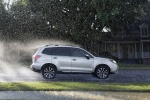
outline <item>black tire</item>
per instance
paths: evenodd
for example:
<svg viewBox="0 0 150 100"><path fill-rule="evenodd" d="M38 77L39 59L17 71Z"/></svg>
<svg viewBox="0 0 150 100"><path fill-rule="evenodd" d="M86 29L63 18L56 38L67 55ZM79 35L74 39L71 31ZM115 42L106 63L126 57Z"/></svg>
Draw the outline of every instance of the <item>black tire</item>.
<svg viewBox="0 0 150 100"><path fill-rule="evenodd" d="M105 65L100 65L102 66L98 66L95 71L95 76L96 74L97 78L102 79L107 79L109 77L110 71L109 67Z"/></svg>
<svg viewBox="0 0 150 100"><path fill-rule="evenodd" d="M94 71L92 74L92 76L97 77Z"/></svg>
<svg viewBox="0 0 150 100"><path fill-rule="evenodd" d="M56 71L57 71L55 67L52 65L48 65L42 68L42 76L46 79L54 79L56 75Z"/></svg>

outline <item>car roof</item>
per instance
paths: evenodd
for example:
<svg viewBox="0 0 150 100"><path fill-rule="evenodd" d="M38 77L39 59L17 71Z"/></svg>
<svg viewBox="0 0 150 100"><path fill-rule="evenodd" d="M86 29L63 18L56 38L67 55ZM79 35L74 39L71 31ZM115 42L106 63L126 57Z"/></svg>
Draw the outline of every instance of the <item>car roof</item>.
<svg viewBox="0 0 150 100"><path fill-rule="evenodd" d="M71 45L46 45L43 47L70 47L79 48L77 46Z"/></svg>
<svg viewBox="0 0 150 100"><path fill-rule="evenodd" d="M84 50L90 54L91 56L95 56L94 55L84 49L79 47L80 46L70 45L46 45L44 46L39 48L39 52L41 52L46 48L61 47L65 47L74 48L78 48Z"/></svg>

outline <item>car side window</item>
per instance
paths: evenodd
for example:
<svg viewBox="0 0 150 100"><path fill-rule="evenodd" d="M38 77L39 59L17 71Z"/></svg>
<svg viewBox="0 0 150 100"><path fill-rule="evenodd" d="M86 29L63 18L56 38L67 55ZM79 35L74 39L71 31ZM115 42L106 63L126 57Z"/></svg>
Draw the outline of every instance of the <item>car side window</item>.
<svg viewBox="0 0 150 100"><path fill-rule="evenodd" d="M52 55L52 54L54 50L54 48L46 48L41 52L44 54L48 55Z"/></svg>
<svg viewBox="0 0 150 100"><path fill-rule="evenodd" d="M84 56L89 55L91 57L88 53L83 50L76 48L75 48L70 51L72 51L71 54L72 56L77 57L86 57Z"/></svg>
<svg viewBox="0 0 150 100"><path fill-rule="evenodd" d="M56 47L54 50L52 55L63 56L71 56L69 48L65 47Z"/></svg>

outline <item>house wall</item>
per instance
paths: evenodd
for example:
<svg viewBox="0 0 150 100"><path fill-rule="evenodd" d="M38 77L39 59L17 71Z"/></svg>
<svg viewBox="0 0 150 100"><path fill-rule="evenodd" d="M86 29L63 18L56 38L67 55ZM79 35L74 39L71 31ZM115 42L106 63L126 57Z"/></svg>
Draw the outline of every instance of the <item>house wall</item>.
<svg viewBox="0 0 150 100"><path fill-rule="evenodd" d="M148 19L142 19L144 20L136 21L138 22L131 24L133 25L129 25L130 31L131 32L126 31L122 29L122 30L115 33L105 41L104 40L105 48L106 48L105 51L109 51L112 55L117 57L121 60L138 60L140 64L141 63L148 64L150 63L150 20Z"/></svg>
<svg viewBox="0 0 150 100"><path fill-rule="evenodd" d="M118 57L120 59L134 59L135 57L135 52L136 52L135 48L135 44L133 43L128 44L130 43L107 43L106 46L106 50L105 51L109 52L114 56Z"/></svg>
<svg viewBox="0 0 150 100"><path fill-rule="evenodd" d="M108 52L114 56L118 57L118 53L120 52L117 52L117 44L115 43L109 43L111 44L106 44L105 51L106 52Z"/></svg>
<svg viewBox="0 0 150 100"><path fill-rule="evenodd" d="M150 64L150 58L144 58L142 61L143 64Z"/></svg>
<svg viewBox="0 0 150 100"><path fill-rule="evenodd" d="M143 57L146 58L150 58L150 43L148 42L144 42L143 45Z"/></svg>
<svg viewBox="0 0 150 100"><path fill-rule="evenodd" d="M131 42L133 43L106 43L104 49L105 47L105 52L108 52L119 59L121 62L130 63L140 63L149 64L150 62L150 43L148 42L137 43Z"/></svg>

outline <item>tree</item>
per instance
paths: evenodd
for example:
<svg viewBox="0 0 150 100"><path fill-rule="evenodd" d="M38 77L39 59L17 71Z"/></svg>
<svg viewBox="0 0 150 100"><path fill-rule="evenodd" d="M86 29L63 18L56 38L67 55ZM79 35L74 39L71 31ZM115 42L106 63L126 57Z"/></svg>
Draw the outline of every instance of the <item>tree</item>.
<svg viewBox="0 0 150 100"><path fill-rule="evenodd" d="M82 45L90 45L96 38L98 34L97 33L98 31L93 27L92 29L91 27L93 23L98 23L95 19L96 10L91 4L91 0L37 0L29 0L29 4L31 8L31 9L37 19L38 17L40 21L41 19L43 23L48 24L46 27L46 25L42 25L45 30L44 30L46 34L45 35L52 38L66 39L71 41L76 42ZM38 14L42 15L41 16L40 19ZM43 30L41 26L39 29L42 30ZM43 34L42 32L41 34Z"/></svg>
<svg viewBox="0 0 150 100"><path fill-rule="evenodd" d="M18 0L12 4L9 10L10 11L6 10L4 6L3 7L1 16L3 20L5 25L0 25L5 27L6 28L2 28L5 36L5 32L9 38L11 38L19 40L24 40L29 37L33 38L42 38L46 39L53 38L68 40L78 43L84 46L84 48L91 49L89 48L95 49L94 45L105 38L106 33L103 32L103 28L105 27L110 29L113 33L121 29L128 31L128 25L133 22L137 19L140 18L142 12L142 8L143 4L148 0L93 0Z"/></svg>
<svg viewBox="0 0 150 100"><path fill-rule="evenodd" d="M10 18L9 14L5 7L6 7L3 1L4 0L0 0L0 26L1 36L2 40L4 38L5 39L9 37L9 35L7 31L9 27L7 26L9 26Z"/></svg>
<svg viewBox="0 0 150 100"><path fill-rule="evenodd" d="M93 0L93 4L94 6L97 10L97 15L100 20L101 18L100 22L101 22L103 27L105 27L105 26L111 29L111 31L119 31L116 29L121 29L128 30L128 25L134 22L135 20L140 18L142 14L142 7L145 2L147 2L147 0Z"/></svg>
<svg viewBox="0 0 150 100"><path fill-rule="evenodd" d="M150 18L150 0L148 0L148 2L144 4L144 9L143 7L144 15L143 17L146 18Z"/></svg>

